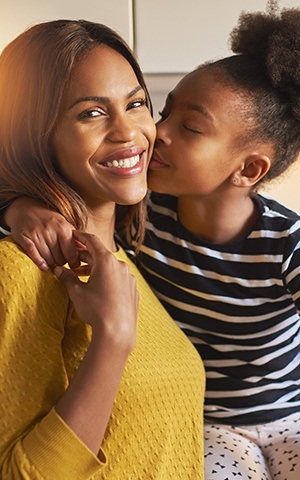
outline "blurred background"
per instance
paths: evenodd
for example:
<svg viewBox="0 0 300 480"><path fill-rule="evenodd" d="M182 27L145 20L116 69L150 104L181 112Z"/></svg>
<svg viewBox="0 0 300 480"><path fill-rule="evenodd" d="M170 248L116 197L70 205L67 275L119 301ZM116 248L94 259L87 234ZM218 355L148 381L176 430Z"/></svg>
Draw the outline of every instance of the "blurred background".
<svg viewBox="0 0 300 480"><path fill-rule="evenodd" d="M230 32L236 24L241 11L264 11L268 0L48 0L0 0L0 51L16 36L35 23L61 18L84 19L106 24L120 33L134 50L145 75L154 106L154 116L157 121L159 111L163 106L166 95L186 73L207 60L214 60L229 55L228 41ZM300 212L300 160L281 178L273 182L262 192L284 203L289 207ZM300 7L300 0L279 0L279 7L284 8Z"/></svg>

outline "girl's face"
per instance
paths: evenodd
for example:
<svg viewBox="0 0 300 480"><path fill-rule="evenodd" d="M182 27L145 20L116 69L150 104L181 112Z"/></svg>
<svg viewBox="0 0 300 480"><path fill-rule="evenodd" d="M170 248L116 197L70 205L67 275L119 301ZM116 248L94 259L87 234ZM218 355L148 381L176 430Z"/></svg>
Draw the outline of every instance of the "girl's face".
<svg viewBox="0 0 300 480"><path fill-rule="evenodd" d="M145 196L147 188L146 175L155 135L155 125L146 104L145 92L139 83L131 66L123 56L106 46L96 46L73 70L70 83L64 96L62 110L54 136L54 146L60 170L86 202L90 209L111 202L123 205L137 203Z"/></svg>
<svg viewBox="0 0 300 480"><path fill-rule="evenodd" d="M243 152L236 152L233 147L235 138L243 133L243 125L242 118L239 112L242 106L242 99L237 93L220 83L209 69L202 69L185 76L168 96L159 121L157 125L157 137L153 156L149 166L148 179L149 188L160 193L165 193L183 196L184 195L202 197L222 194L230 182L230 177L235 170L243 161Z"/></svg>

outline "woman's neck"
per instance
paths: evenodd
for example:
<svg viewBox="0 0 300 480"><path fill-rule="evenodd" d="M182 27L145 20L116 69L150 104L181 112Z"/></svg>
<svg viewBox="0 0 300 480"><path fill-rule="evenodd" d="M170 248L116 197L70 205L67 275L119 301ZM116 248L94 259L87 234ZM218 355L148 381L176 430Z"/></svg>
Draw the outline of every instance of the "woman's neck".
<svg viewBox="0 0 300 480"><path fill-rule="evenodd" d="M107 249L111 251L115 251L116 247L114 239L115 223L115 204L98 207L88 208L88 218L86 231L93 234L98 236Z"/></svg>
<svg viewBox="0 0 300 480"><path fill-rule="evenodd" d="M196 236L212 243L231 243L239 240L251 227L255 222L259 215L258 208L249 195L235 200L234 199L227 201L221 198L216 201L199 199L195 197L180 197L178 201L178 218L186 229Z"/></svg>

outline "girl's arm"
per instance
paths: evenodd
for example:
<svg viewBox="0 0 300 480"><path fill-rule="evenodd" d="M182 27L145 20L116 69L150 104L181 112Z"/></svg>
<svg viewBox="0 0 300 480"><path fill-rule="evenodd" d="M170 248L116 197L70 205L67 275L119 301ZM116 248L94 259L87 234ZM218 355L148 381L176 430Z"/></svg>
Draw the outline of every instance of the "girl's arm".
<svg viewBox="0 0 300 480"><path fill-rule="evenodd" d="M28 197L19 197L10 204L1 215L6 225L0 225L0 226L9 228L14 241L18 244L41 270L44 270L55 265L63 265L68 262L71 268L77 268L79 264L78 252L74 243L72 234L73 234L74 227L66 221L64 217L58 213L50 210L37 201Z"/></svg>

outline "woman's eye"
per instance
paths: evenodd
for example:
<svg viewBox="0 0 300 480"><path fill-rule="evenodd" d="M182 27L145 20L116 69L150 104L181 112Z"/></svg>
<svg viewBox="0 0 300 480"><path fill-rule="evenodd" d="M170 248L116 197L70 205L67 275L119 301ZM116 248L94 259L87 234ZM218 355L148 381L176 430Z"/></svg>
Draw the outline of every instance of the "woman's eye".
<svg viewBox="0 0 300 480"><path fill-rule="evenodd" d="M83 112L78 116L79 119L96 118L104 114L104 113L101 109L97 109L93 108L95 109L90 109Z"/></svg>
<svg viewBox="0 0 300 480"><path fill-rule="evenodd" d="M137 99L139 100L135 100L131 102L130 103L128 107L130 109L138 108L146 105L146 99Z"/></svg>

